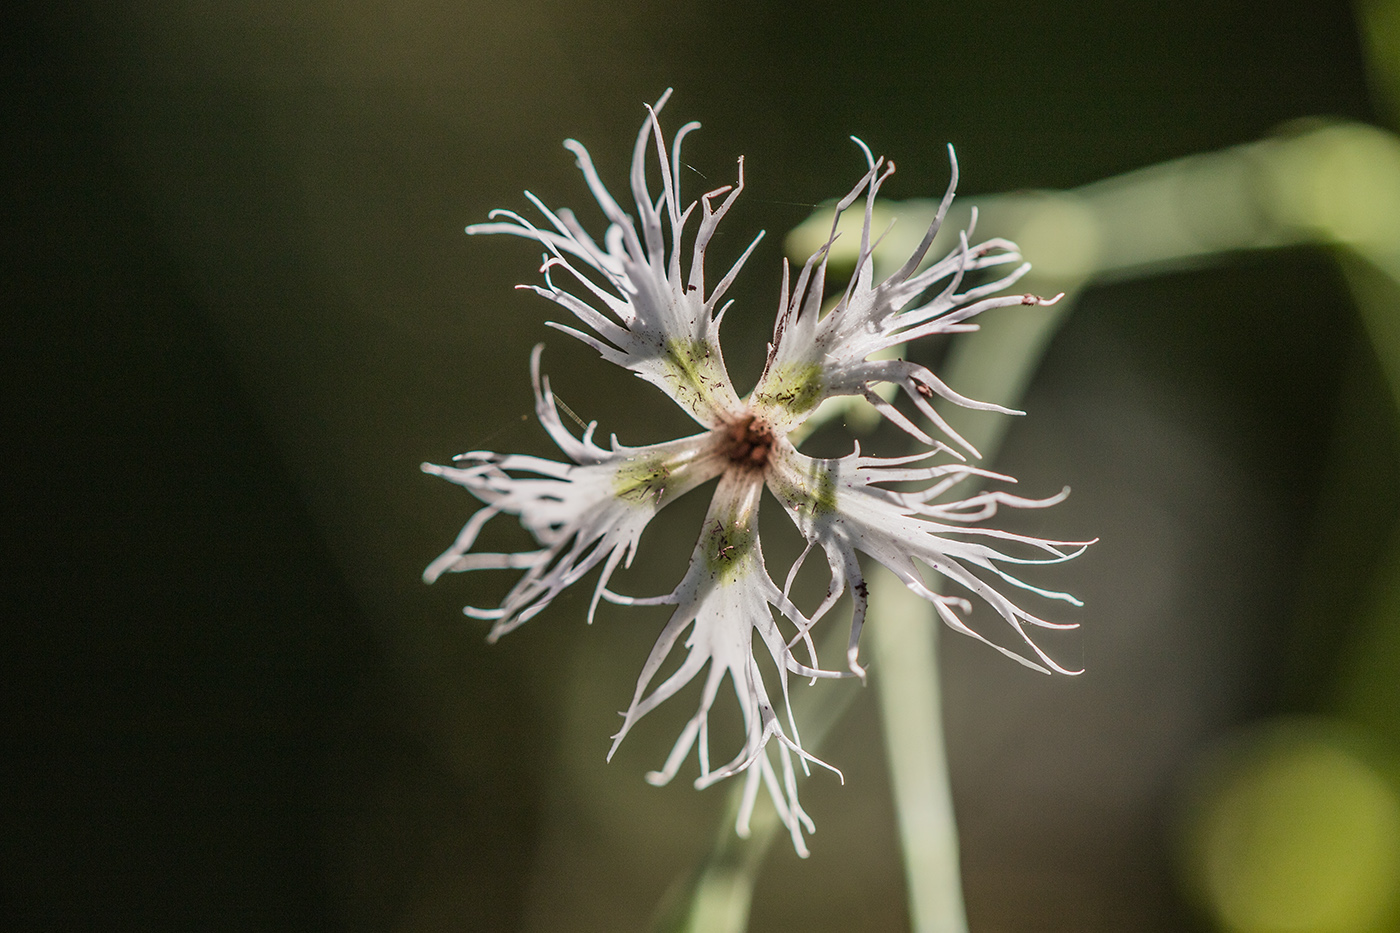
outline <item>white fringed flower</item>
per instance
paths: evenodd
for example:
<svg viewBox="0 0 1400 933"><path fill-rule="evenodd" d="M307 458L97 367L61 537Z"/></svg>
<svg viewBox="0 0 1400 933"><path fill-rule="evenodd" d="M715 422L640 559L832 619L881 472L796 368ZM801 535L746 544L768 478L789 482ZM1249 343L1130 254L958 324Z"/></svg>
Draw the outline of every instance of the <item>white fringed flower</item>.
<svg viewBox="0 0 1400 933"><path fill-rule="evenodd" d="M869 170L838 205L837 217L863 196L865 213L855 274L839 300L823 314L826 262L836 231L793 280L784 263L783 295L764 372L750 396L740 397L727 374L718 338L723 295L758 239L707 293L703 253L744 184L741 158L738 181L682 206L678 185L681 140L699 124L684 125L668 151L657 118L665 97L649 112L636 141L630 178L636 217L626 213L606 190L581 144L566 141L609 223L599 245L568 210L552 210L527 193L546 221L542 226L503 210L468 233L514 233L545 246L544 286L527 286L569 310L577 326L551 324L662 389L706 431L672 442L637 448L594 444L595 422L578 438L563 426L547 379L540 375L540 346L531 357L537 416L568 461L478 451L458 456L452 466L423 465L423 469L463 486L484 504L424 575L430 583L444 573L493 568L525 571L498 607L465 609L469 616L492 620L491 641L537 615L562 591L600 567L588 614L591 621L598 602L675 606L645 665L608 757L640 719L707 669L698 706L660 770L647 775L654 785L670 781L695 749L701 788L742 772L747 782L737 828L743 836L762 782L801 856L813 824L798 802L795 764L822 763L803 750L788 700L788 673L805 678L863 676L857 645L866 612L866 587L857 551L886 566L955 628L1038 670L1065 672L1031 639L1031 629L1072 627L1023 610L999 585L1079 606L1074 597L1029 585L1005 567L1070 560L1087 545L1014 535L982 524L1001 508L1041 508L1063 500L1065 493L1037 501L993 491L951 500L951 489L965 479L1013 480L963 463L930 464L940 452L964 459L875 391L882 382L901 388L918 411L967 453L977 452L938 416L932 398L996 412L1004 409L963 398L919 364L888 356L903 344L929 335L974 330L971 318L992 307L1051 303L1030 295L999 295L1029 269L1012 243L998 239L971 246L966 233L952 255L919 270L955 191L956 164L937 219L902 268L878 284L873 281L871 222L874 199L894 166L864 149ZM720 478L685 577L667 595L634 599L607 588L615 569L630 564L647 523L669 502L716 476ZM813 459L798 452L790 437L828 397L860 396L929 449L909 457ZM809 544L778 589L765 566L758 533L758 505L766 485ZM711 766L707 717L727 675L738 699L746 735L743 746L721 767ZM938 592L925 582L920 563L990 606L1022 637L1031 655L1016 654L969 627L970 600ZM846 671L822 670L809 632L849 591L853 605ZM484 524L500 513L515 515L540 547L506 555L471 550ZM831 570L827 595L808 619L787 595L808 554L819 546ZM772 666L785 709L777 711L753 649L756 633ZM1012 270L994 282L962 289L967 273L1004 265ZM652 684L683 635L686 655L674 673ZM659 196L647 184L652 151L662 180ZM686 227L699 204L699 224L687 249ZM799 661L792 648L800 642L811 663ZM554 281L563 275L573 282L572 292Z"/></svg>

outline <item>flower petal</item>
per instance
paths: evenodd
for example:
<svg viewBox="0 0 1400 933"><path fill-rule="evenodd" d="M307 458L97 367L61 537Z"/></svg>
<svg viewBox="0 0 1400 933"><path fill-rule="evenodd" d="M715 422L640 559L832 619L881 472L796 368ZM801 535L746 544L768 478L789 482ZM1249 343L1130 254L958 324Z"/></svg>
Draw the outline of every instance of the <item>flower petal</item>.
<svg viewBox="0 0 1400 933"><path fill-rule="evenodd" d="M743 189L743 162L740 158L738 183L711 191L682 209L679 194L680 145L684 136L699 124L689 123L679 131L669 155L656 115L670 94L668 90L644 122L635 143L630 182L638 219L628 216L604 186L586 149L574 140L565 141L609 223L600 247L568 210L552 211L532 195L526 194L549 223L545 229L510 211L496 211L492 215L506 220L467 227L468 234L510 233L535 240L549 251L543 266L545 285L528 287L562 306L584 325L585 331L559 325L560 329L593 347L604 357L662 388L700 424L712 428L741 407L720 354L718 328L723 312L718 303L762 235L757 238L707 295L703 265L705 253L718 225ZM701 209L699 229L690 248L687 277L682 276L685 227L698 202ZM653 201L646 175L649 150L654 149L661 172L661 195ZM555 283L552 271L566 272L586 295L582 297ZM712 201L727 194L717 207Z"/></svg>
<svg viewBox="0 0 1400 933"><path fill-rule="evenodd" d="M722 439L710 432L666 443L634 448L616 444L608 451L591 442L597 424L590 424L581 439L573 436L560 421L552 393L539 371L540 347L536 347L532 360L537 412L543 425L573 463L561 463L540 458L480 451L459 455L454 466L422 464L422 470L461 485L486 504L467 523L452 546L429 565L423 576L430 584L443 573L492 568L514 568L527 570L496 609L466 608L468 615L496 620L489 637L493 641L541 612L558 594L600 564L604 565L589 608L589 622L612 574L621 562L631 563L640 535L653 516L670 501L719 474L727 462L718 449ZM513 514L542 547L538 550L508 555L468 554L485 522L499 513Z"/></svg>
<svg viewBox="0 0 1400 933"><path fill-rule="evenodd" d="M1054 662L1031 638L1026 627L1075 628L1077 623L1053 623L1026 612L974 570L1044 597L1082 605L1072 596L1031 586L1006 571L999 565L1060 563L1078 556L1091 542L1051 541L973 525L996 514L998 507L1041 508L1062 501L1066 492L1040 501L985 491L962 500L929 504L956 484L971 477L1011 479L963 464L910 468L910 458L884 459L861 457L858 448L848 457L822 460L803 456L786 443L775 446L768 485L808 542L823 547L832 570L832 586L821 612L847 587L855 598L848 662L853 671L861 673L855 652L866 609L866 589L856 552L866 553L897 575L910 590L931 602L948 625L984 642L1025 665L1044 672L1075 673ZM917 563L925 565L988 604L1014 628L1034 654L1034 660L1003 647L970 628L960 617L972 608L966 599L936 592L927 586ZM899 492L881 487L883 483L922 481L931 484L919 492ZM998 550L1001 542L1025 551L1024 557Z"/></svg>
<svg viewBox="0 0 1400 933"><path fill-rule="evenodd" d="M1012 242L995 238L970 248L967 233L960 236L960 247L944 259L916 274L940 227L953 198L958 172L951 146L952 177L934 221L903 267L878 284L874 283L872 226L876 195L894 169L893 163L874 158L862 143L869 169L857 185L836 205L830 238L806 263L790 289L786 268L782 299L766 366L751 399L778 429L788 431L802 422L828 397L862 394L901 428L925 444L934 441L893 407L874 395L874 387L883 381L899 385L925 415L970 453L977 452L939 417L927 402L934 394L968 407L1007 411L997 406L974 402L952 391L923 367L900 360L871 360L872 355L889 354L918 337L976 329L965 321L990 308L1019 304L1042 305L1057 301L1019 294L995 296L1030 270ZM863 195L866 200L856 267L846 290L832 309L822 316L826 267L841 215ZM1012 272L993 282L959 292L966 273L1014 263ZM948 282L932 299L918 301L933 285Z"/></svg>
<svg viewBox="0 0 1400 933"><path fill-rule="evenodd" d="M793 757L831 768L803 750L787 697L789 671L808 677L841 677L845 672L822 671L797 662L780 633L769 607L776 607L803 626L807 622L770 580L763 562L756 521L762 482L757 473L732 471L721 478L685 578L665 601L677 605L643 668L631 702L608 755L609 759L637 721L688 684L708 665L699 707L682 731L662 768L648 775L651 784L665 784L673 778L698 741L699 789L744 771L748 776L737 829L744 836L759 780L763 780L800 856L808 855L802 831L812 832L812 823L798 802ZM708 738L708 716L726 673L730 677L747 732L744 745L727 764L711 769ZM755 632L762 641L777 672L787 710L786 726L775 711L752 648ZM679 668L655 687L650 685L676 644L686 632L687 655ZM776 739L781 783L767 750L771 739Z"/></svg>

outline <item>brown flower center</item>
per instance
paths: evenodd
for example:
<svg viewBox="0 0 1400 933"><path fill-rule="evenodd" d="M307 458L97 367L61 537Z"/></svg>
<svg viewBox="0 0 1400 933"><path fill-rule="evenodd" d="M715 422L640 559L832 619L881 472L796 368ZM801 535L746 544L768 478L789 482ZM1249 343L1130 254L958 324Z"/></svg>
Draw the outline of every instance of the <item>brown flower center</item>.
<svg viewBox="0 0 1400 933"><path fill-rule="evenodd" d="M750 413L725 426L724 452L733 464L742 468L760 470L766 466L775 438L771 427L756 415Z"/></svg>

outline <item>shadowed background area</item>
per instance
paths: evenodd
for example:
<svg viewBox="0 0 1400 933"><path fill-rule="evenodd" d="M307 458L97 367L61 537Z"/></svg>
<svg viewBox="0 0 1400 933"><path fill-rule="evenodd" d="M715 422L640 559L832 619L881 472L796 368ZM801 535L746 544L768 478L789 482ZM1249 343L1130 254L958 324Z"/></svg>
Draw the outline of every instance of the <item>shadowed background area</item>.
<svg viewBox="0 0 1400 933"><path fill-rule="evenodd" d="M526 360L536 341L561 399L631 445L690 431L668 401L543 325L555 308L511 286L535 280L536 247L461 234L495 207L524 208L523 187L597 222L562 138L580 139L618 191L644 104L674 85L665 124L704 123L686 142L687 196L731 182L742 152L749 186L715 241L711 268L728 267L759 227L770 230L734 288L723 343L741 391L756 377L777 302L782 234L860 177L854 133L900 166L884 193L904 199L941 193L953 142L967 194L1075 186L1162 160L1257 139L1292 119L1316 114L1374 121L1356 22L1336 2L1018 3L694 3L154 2L7 11L3 339L6 542L0 918L7 929L641 930L667 891L710 847L724 792L646 786L690 708L660 709L606 766L602 759L659 617L606 610L585 629L586 593L573 593L494 647L460 605L492 605L508 582L457 576L426 589L418 577L471 513L466 495L416 469L477 447L555 456L533 417ZM1393 403L1336 268L1319 250L1293 249L1087 292L1049 353L997 464L1034 497L1074 487L1064 507L1019 518L1014 531L1103 541L1052 580L1086 600L1083 630L1054 644L1082 678L1041 679L965 638L944 637L945 693L971 925L977 931L1205 928L1172 876L1174 801L1203 750L1233 726L1264 715L1325 709L1399 503ZM755 894L752 930L907 929L875 703L863 695L822 754L845 770L845 787L820 774L802 792L818 827L809 861L776 850ZM663 593L679 577L705 502L679 503L619 589ZM483 539L487 549L519 548L522 534L500 518ZM774 554L796 549L773 529Z"/></svg>

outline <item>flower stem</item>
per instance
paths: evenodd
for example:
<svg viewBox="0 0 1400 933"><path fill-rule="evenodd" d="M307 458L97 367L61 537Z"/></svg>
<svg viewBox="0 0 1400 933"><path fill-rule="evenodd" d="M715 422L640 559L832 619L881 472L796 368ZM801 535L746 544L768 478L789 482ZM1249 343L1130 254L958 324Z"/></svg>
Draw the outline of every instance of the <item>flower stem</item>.
<svg viewBox="0 0 1400 933"><path fill-rule="evenodd" d="M875 664L871 673L881 706L883 727L905 869L909 909L913 933L965 933L967 926L961 885L958 839L945 752L937 655L938 622L926 601L910 592L896 577L882 573L871 581L871 616L879 622L871 627Z"/></svg>
<svg viewBox="0 0 1400 933"><path fill-rule="evenodd" d="M871 673L881 707L884 737L904 862L908 903L913 933L964 933L968 930L962 894L958 839L945 747L937 643L940 624L932 605L887 573L871 575L871 633L875 659ZM953 348L945 370L949 382L981 399L1016 408L1054 332L1066 317L1073 303L1072 293L1051 308L987 317L979 330L962 336ZM939 412L991 462L998 452L1010 419L946 406Z"/></svg>

